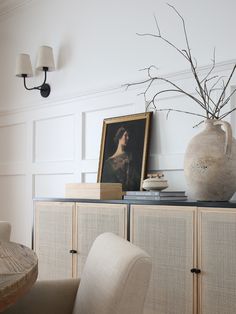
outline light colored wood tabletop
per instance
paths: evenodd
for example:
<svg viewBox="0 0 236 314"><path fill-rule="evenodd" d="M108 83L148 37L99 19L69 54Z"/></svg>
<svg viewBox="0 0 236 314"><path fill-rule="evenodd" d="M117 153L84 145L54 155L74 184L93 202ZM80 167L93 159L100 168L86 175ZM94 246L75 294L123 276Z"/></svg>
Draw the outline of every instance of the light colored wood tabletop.
<svg viewBox="0 0 236 314"><path fill-rule="evenodd" d="M8 307L12 304L16 302L23 294L27 292L36 280L38 273L38 262L36 254L30 249L20 244L12 242L4 242L0 241L0 312L4 311Z"/></svg>

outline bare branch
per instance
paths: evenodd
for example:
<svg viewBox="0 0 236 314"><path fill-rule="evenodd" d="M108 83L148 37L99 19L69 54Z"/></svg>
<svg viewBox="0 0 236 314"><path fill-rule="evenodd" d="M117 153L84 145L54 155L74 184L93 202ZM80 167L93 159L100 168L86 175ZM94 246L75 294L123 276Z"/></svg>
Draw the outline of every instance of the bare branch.
<svg viewBox="0 0 236 314"><path fill-rule="evenodd" d="M158 70L158 67L154 66L156 65L151 65L151 66L138 70L141 71L148 71L148 74L150 74L150 70L153 68L157 70Z"/></svg>
<svg viewBox="0 0 236 314"><path fill-rule="evenodd" d="M201 117L206 118L207 118L206 116L199 114L186 111L182 110L174 109L170 108L168 109L156 109L156 111L165 111L172 112L172 111L174 112L178 112L187 114Z"/></svg>
<svg viewBox="0 0 236 314"><path fill-rule="evenodd" d="M218 112L220 112L220 111L229 101L233 95L233 93L234 95L236 91L236 87L225 100L221 105L220 107L219 105Z"/></svg>
<svg viewBox="0 0 236 314"><path fill-rule="evenodd" d="M184 58L188 60L188 59L184 53L176 46L168 40L161 35L158 35L150 33L135 33L139 36L149 36L159 38L166 42L167 44L171 46L179 52Z"/></svg>
<svg viewBox="0 0 236 314"><path fill-rule="evenodd" d="M174 6L167 3L168 6L173 9L180 18L182 21L182 23L184 31L185 40L187 45L188 53L189 57L191 57L191 50L189 44L188 36L187 35L186 26L185 22L183 18L176 8Z"/></svg>
<svg viewBox="0 0 236 314"><path fill-rule="evenodd" d="M158 34L146 33L137 33L137 35L142 36L149 36L159 38L166 42L167 44L171 46L179 52L183 57L189 61L188 53L187 56L176 46L167 39L161 35L161 33L160 28L156 17L154 14L155 23L157 28ZM175 8L173 7L172 6L168 4L170 7ZM183 18L181 16L181 18L183 21L184 22ZM178 15L180 14L178 13L177 13Z"/></svg>
<svg viewBox="0 0 236 314"><path fill-rule="evenodd" d="M205 81L209 76L211 74L215 67L215 47L213 53L213 57L212 61L213 63L211 68L207 74L200 82L201 83Z"/></svg>
<svg viewBox="0 0 236 314"><path fill-rule="evenodd" d="M154 13L154 15L155 22L158 32L158 33L161 38L161 33L158 23L157 19L155 15Z"/></svg>
<svg viewBox="0 0 236 314"><path fill-rule="evenodd" d="M146 100L146 95L151 86L154 81L155 80L151 80L144 92L139 94L139 95L141 94L145 95L144 96Z"/></svg>
<svg viewBox="0 0 236 314"><path fill-rule="evenodd" d="M127 91L129 87L137 85L141 85L146 83L150 81L151 80L153 79L148 79L143 81L132 83L123 84L123 85L121 86L126 88Z"/></svg>
<svg viewBox="0 0 236 314"><path fill-rule="evenodd" d="M131 84L126 84L126 89L133 85L137 85L148 84L142 94L148 107L152 105L157 111L168 111L167 116L173 111L200 116L204 118L213 119L222 119L235 110L235 108L221 115L220 114L221 109L226 106L233 95L236 91L236 87L226 98L226 92L233 75L236 69L236 63L234 66L225 84L222 76L212 75L216 66L215 47L213 51L212 65L204 74L201 79L198 70L197 60L192 55L187 32L185 20L176 8L173 5L167 4L178 16L181 20L185 42L185 48L181 49L164 36L163 37L159 26L158 21L155 15L154 16L157 33L138 33L139 36L149 36L160 39L168 45L173 48L183 56L190 66L191 71L196 84L195 90L197 94L185 91L177 84L166 78L156 75L156 73L152 73L152 69L159 70L153 65L141 70L143 71L147 71L147 79L140 82L136 82ZM204 111L205 115L193 113L187 111L176 109L157 109L156 104L158 100L158 96L164 93L172 93L172 92L185 95L198 104ZM154 92L153 86L154 82L158 82L159 80L167 84L167 88ZM220 90L220 96L214 101L213 92ZM147 98L150 98L150 94L152 94L151 100L147 101ZM222 79L223 86L219 86L221 81Z"/></svg>
<svg viewBox="0 0 236 314"><path fill-rule="evenodd" d="M203 90L206 96L207 103L206 104L206 109L205 109L208 119L210 116L214 116L214 118L217 118L214 115L214 112L211 105L210 106L210 101L215 108L215 104L214 102L211 98L207 93L207 91ZM197 94L201 97L201 95L198 89L199 88L194 89L196 90Z"/></svg>
<svg viewBox="0 0 236 314"><path fill-rule="evenodd" d="M197 98L185 91L176 84L169 80L165 78L161 77L152 77L150 73L150 71L153 66L151 66L149 67L141 70L147 70L149 79L142 81L134 83L126 84L126 89L133 85L141 85L149 82L149 84L144 93L145 94L146 94L152 84L153 81L158 80L163 81L167 83L176 88L176 92L179 92L184 94L189 97L196 102L206 111L207 111L207 109L204 103L203 103ZM152 101L154 104L156 96L160 93L158 91L153 97ZM167 89L166 91L168 91Z"/></svg>
<svg viewBox="0 0 236 314"><path fill-rule="evenodd" d="M226 88L228 87L229 83L230 82L232 77L234 73L236 68L236 64L235 64L226 83L220 96L218 102L217 101L216 112L218 109L219 104L220 106L221 101L225 94Z"/></svg>
<svg viewBox="0 0 236 314"><path fill-rule="evenodd" d="M219 119L223 119L234 111L236 110L236 108L234 108L229 111L220 116L219 115Z"/></svg>
<svg viewBox="0 0 236 314"><path fill-rule="evenodd" d="M199 89L201 98L202 98L204 104L206 105L206 99L204 93L203 88L201 84L200 80L196 71L196 65L194 65L191 53L191 51L188 38L185 21L184 20L180 13L177 11L175 7L167 3L168 6L171 7L180 18L182 22L184 32L185 40L187 46L188 56L188 60L190 63L191 69L194 76L194 77Z"/></svg>
<svg viewBox="0 0 236 314"><path fill-rule="evenodd" d="M192 127L195 128L202 124L203 122L204 124L204 120L201 121L197 124Z"/></svg>
<svg viewBox="0 0 236 314"><path fill-rule="evenodd" d="M217 84L218 84L220 80L221 80L226 76L220 76L220 77L216 76L216 79L218 77L218 80L211 86L210 90L214 91L215 90L215 86L217 86Z"/></svg>
<svg viewBox="0 0 236 314"><path fill-rule="evenodd" d="M151 102L155 103L156 97L162 93L169 92L174 92L183 94L189 97L194 101L198 103L206 112L208 112L207 108L205 108L203 104L198 99L192 95L186 92L179 88L180 89L169 89L163 90L159 92L156 93L153 97L151 101ZM176 87L177 87L177 85L170 83L171 84ZM159 79L166 80L162 78L161 78Z"/></svg>

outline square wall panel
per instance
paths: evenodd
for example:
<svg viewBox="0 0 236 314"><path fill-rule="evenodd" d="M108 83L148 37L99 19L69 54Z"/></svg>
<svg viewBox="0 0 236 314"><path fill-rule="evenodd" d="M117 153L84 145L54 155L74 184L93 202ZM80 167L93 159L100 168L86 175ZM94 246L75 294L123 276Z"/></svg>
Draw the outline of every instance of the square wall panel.
<svg viewBox="0 0 236 314"><path fill-rule="evenodd" d="M26 159L26 125L22 123L23 124L17 124L5 126L0 127L0 162L3 163L20 162L24 162Z"/></svg>
<svg viewBox="0 0 236 314"><path fill-rule="evenodd" d="M69 116L56 117L48 119L35 121L34 130L34 161L36 162L65 161L74 160L74 115L67 115Z"/></svg>
<svg viewBox="0 0 236 314"><path fill-rule="evenodd" d="M57 197L64 197L65 195L65 184L68 183L73 183L74 181L74 175L72 174L47 174L43 175L35 175L34 178L34 196L37 197L50 197L48 198Z"/></svg>

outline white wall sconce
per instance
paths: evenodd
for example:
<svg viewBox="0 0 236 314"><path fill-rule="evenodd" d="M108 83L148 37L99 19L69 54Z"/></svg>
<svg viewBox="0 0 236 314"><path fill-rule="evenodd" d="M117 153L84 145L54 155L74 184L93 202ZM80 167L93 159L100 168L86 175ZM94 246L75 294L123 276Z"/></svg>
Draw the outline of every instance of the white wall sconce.
<svg viewBox="0 0 236 314"><path fill-rule="evenodd" d="M39 50L39 51L36 68L37 70L44 71L44 80L42 84L38 86L32 87L30 88L26 86L26 77L31 77L33 76L32 67L30 59L30 56L27 54L19 54L17 59L16 66L16 76L19 77L23 77L24 83L24 87L28 90L39 90L42 97L48 97L50 93L51 89L49 84L46 83L47 77L47 72L54 71L55 67L52 48L47 46L41 46Z"/></svg>

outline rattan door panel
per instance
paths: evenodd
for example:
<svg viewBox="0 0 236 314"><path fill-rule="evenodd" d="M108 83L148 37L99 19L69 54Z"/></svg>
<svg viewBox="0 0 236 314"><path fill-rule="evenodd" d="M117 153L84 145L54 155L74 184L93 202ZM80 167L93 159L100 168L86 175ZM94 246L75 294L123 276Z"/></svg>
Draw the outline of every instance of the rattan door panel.
<svg viewBox="0 0 236 314"><path fill-rule="evenodd" d="M196 297L194 290L195 281L194 276L190 271L196 264L196 254L194 244L196 240L196 234L195 230L196 226L196 208L191 207L158 206L146 205L133 205L131 208L131 241L148 252L152 258L153 266L151 281L146 300L144 314L187 314L196 313Z"/></svg>
<svg viewBox="0 0 236 314"><path fill-rule="evenodd" d="M77 227L78 231L77 235L78 255L77 254L78 262L77 275L80 277L89 251L93 242L98 235L105 232L111 232L116 234L124 238L128 237L127 236L127 206L123 204L82 203L77 203L76 207L77 209L77 221L78 225Z"/></svg>
<svg viewBox="0 0 236 314"><path fill-rule="evenodd" d="M38 257L39 267L39 279L57 279L72 278L73 267L72 266L72 256L69 252L73 247L72 239L73 231L73 218L75 207L74 203L60 202L35 202L35 215L34 248Z"/></svg>
<svg viewBox="0 0 236 314"><path fill-rule="evenodd" d="M201 274L199 277L199 314L236 314L236 210L224 208L221 209L199 208L199 242L199 267L201 270Z"/></svg>

